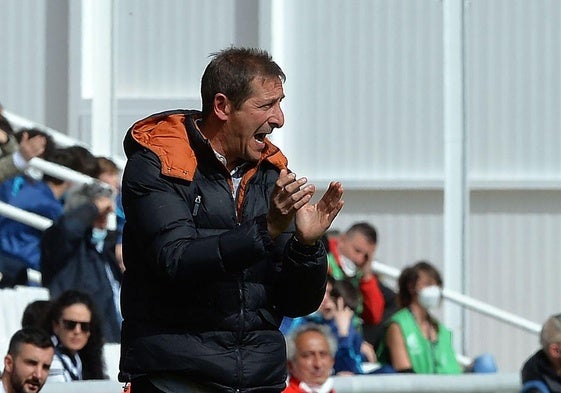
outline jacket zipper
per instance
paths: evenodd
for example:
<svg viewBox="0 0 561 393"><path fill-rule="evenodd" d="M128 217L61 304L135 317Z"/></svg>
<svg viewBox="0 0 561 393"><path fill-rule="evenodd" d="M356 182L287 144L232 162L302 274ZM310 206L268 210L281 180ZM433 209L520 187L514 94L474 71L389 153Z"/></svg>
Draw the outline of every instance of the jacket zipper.
<svg viewBox="0 0 561 393"><path fill-rule="evenodd" d="M244 309L245 307L245 303L243 293L243 273L241 273L238 283L238 287L240 299L240 327L238 331L236 354L238 366L238 370L243 370L242 358L241 356L240 349L242 345L245 317ZM241 371L238 375L238 386L241 386L242 380L242 374ZM235 390L239 392L239 389Z"/></svg>
<svg viewBox="0 0 561 393"><path fill-rule="evenodd" d="M194 202L194 206L193 208L192 215L193 217L197 216L201 203L202 199L201 195L196 195Z"/></svg>

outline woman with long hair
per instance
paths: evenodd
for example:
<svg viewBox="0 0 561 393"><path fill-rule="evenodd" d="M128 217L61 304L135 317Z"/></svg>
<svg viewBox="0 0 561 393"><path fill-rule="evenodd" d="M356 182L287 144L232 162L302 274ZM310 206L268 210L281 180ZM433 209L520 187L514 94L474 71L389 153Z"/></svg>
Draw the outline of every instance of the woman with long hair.
<svg viewBox="0 0 561 393"><path fill-rule="evenodd" d="M55 345L55 353L49 375L49 381L56 381L63 382L79 380L108 379L104 372L103 349L104 341L101 328L101 321L91 297L87 294L72 289L63 293L55 299L47 315L44 327L50 334Z"/></svg>

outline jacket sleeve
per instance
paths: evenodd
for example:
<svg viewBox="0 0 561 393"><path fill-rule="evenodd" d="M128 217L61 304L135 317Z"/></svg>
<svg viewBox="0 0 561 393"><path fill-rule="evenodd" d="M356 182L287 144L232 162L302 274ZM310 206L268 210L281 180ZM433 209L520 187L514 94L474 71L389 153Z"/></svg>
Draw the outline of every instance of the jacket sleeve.
<svg viewBox="0 0 561 393"><path fill-rule="evenodd" d="M342 371L352 372L354 374L362 374L363 372L361 363L362 361L360 352L356 352L356 350L353 345L353 337L349 335L345 337L338 336L338 345L336 354L335 358L334 369L336 374Z"/></svg>
<svg viewBox="0 0 561 393"><path fill-rule="evenodd" d="M122 196L126 219L124 240L125 254L127 247L141 247L150 254L144 259L149 261L152 269L163 274L173 281L185 281L197 279L201 277L212 277L218 274L239 272L245 268L262 259L273 242L267 232L265 217L258 217L220 234L201 237L185 200L176 188L174 181L160 174L160 162L155 154L147 150L137 150L128 160L123 177ZM130 259L124 263L136 263ZM134 236L129 236L134 231Z"/></svg>
<svg viewBox="0 0 561 393"><path fill-rule="evenodd" d="M362 318L365 324L379 324L382 320L385 304L384 297L378 285L378 280L374 277L369 278L371 279L365 280L361 279L360 284L360 289L363 299L363 307Z"/></svg>
<svg viewBox="0 0 561 393"><path fill-rule="evenodd" d="M307 315L317 310L325 294L327 277L327 255L323 245L319 240L315 246L309 246L299 243L292 235L285 246L284 251L282 267L275 286L275 305L284 316L295 317Z"/></svg>
<svg viewBox="0 0 561 393"><path fill-rule="evenodd" d="M69 255L71 255L78 244L84 240L99 213L96 206L92 203L87 203L60 216L56 222L44 232L41 241L41 269L44 285L48 285L54 276L64 267Z"/></svg>

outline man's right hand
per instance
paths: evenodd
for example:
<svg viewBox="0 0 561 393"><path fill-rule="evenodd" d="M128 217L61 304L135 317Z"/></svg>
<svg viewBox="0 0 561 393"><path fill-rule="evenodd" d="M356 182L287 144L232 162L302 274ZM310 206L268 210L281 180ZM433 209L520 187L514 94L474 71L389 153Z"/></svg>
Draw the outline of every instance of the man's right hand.
<svg viewBox="0 0 561 393"><path fill-rule="evenodd" d="M271 203L267 217L267 228L269 233L273 239L280 235L285 230L286 230L292 221L297 210L310 201L315 191L315 187L312 185L305 186L308 180L304 177L297 179L295 173L288 173L287 169L282 169L276 182L276 186L271 196Z"/></svg>

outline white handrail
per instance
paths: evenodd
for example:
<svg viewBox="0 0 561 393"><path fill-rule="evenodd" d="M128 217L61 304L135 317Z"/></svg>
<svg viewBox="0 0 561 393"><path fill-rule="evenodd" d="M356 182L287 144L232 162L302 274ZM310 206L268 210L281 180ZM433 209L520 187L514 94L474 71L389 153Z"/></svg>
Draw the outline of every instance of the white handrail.
<svg viewBox="0 0 561 393"><path fill-rule="evenodd" d="M42 172L61 179L72 182L77 185L90 184L96 184L101 187L112 191L111 186L104 182L68 168L36 157L29 161L29 166ZM52 226L53 222L51 219L29 212L6 203L0 202L0 214L14 220L25 224L42 231Z"/></svg>
<svg viewBox="0 0 561 393"><path fill-rule="evenodd" d="M487 304L475 299L457 292L443 288L443 295L444 298L468 308L523 329L538 335L541 330L541 325L508 312L502 310L498 308ZM380 274L385 275L396 280L401 273L399 269L375 261L373 264L373 272Z"/></svg>
<svg viewBox="0 0 561 393"><path fill-rule="evenodd" d="M105 188L110 188L109 185L89 176L82 173L60 165L52 162L47 161L36 156L29 161L29 166L56 178L79 184L92 184L96 183Z"/></svg>
<svg viewBox="0 0 561 393"><path fill-rule="evenodd" d="M0 201L0 215L4 216L11 219L22 223L43 231L53 225L53 221L45 217L29 212L6 203Z"/></svg>
<svg viewBox="0 0 561 393"><path fill-rule="evenodd" d="M45 132L52 137L56 145L63 147L67 147L75 145L79 145L89 149L88 145L78 140L72 138L58 131L44 125L29 120L4 109L2 113L6 118L16 129L29 128L35 128ZM119 157L111 157L111 160L114 161L118 168L123 169L125 165L125 161Z"/></svg>
<svg viewBox="0 0 561 393"><path fill-rule="evenodd" d="M17 129L26 128L35 128L45 132L52 137L55 143L60 146L66 147L74 145L79 145L87 147L83 142L77 141L70 137L60 132L46 126L29 120L4 109L2 113L10 123L12 125Z"/></svg>

